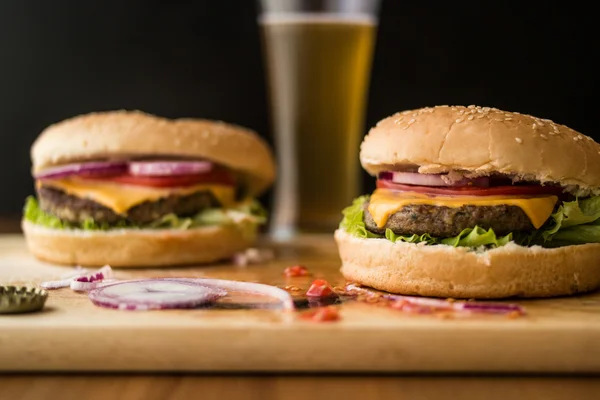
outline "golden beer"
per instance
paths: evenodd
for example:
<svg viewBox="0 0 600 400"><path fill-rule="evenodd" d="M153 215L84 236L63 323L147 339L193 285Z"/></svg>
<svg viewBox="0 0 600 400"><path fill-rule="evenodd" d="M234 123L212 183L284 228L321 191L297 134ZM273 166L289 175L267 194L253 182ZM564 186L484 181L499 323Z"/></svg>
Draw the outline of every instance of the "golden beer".
<svg viewBox="0 0 600 400"><path fill-rule="evenodd" d="M294 16L262 18L260 22L264 45L273 127L280 171L275 197L275 209L271 216L274 229L284 226L297 228L301 231L332 231L340 223L342 210L359 194L360 182L358 152L364 129L365 110L376 27L375 21L367 17L347 18L314 14L298 14Z"/></svg>

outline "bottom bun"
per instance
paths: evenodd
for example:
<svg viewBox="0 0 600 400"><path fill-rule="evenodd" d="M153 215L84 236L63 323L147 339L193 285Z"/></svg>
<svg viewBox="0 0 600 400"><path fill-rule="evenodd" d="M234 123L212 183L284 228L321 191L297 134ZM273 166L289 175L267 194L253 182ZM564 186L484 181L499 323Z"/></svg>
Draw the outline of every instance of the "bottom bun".
<svg viewBox="0 0 600 400"><path fill-rule="evenodd" d="M23 221L22 226L29 250L39 259L53 263L68 265L95 266L109 265L113 267L157 267L181 265L200 264L218 261L230 257L236 252L244 250L255 242L257 234L256 225L240 226L229 225L204 227L186 230L167 229L153 230L118 229L109 231L61 230L48 228Z"/></svg>
<svg viewBox="0 0 600 400"><path fill-rule="evenodd" d="M547 297L573 294L591 291L600 287L600 244L575 245L549 249L538 246L525 247L510 243L502 247L486 251L471 251L467 248L438 245L413 244L402 242L394 243L386 239L372 238L366 239L354 237L343 230L339 229L334 233L342 263L341 272L347 280L383 291L400 294L439 297L466 298Z"/></svg>

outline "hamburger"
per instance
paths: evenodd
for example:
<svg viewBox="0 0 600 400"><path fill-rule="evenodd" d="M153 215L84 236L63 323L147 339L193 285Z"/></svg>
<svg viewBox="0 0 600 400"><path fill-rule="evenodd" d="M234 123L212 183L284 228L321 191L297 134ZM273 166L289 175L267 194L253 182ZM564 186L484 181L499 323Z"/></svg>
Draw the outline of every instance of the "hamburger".
<svg viewBox="0 0 600 400"><path fill-rule="evenodd" d="M360 161L364 169L377 179L375 192L355 199L343 212L343 218L335 235L342 263L341 271L346 279L361 285L397 294L460 298L544 297L574 294L594 290L600 286L600 145L591 138L563 125L529 115L472 105L468 106L438 106L405 111L381 120L365 136L360 149Z"/></svg>
<svg viewBox="0 0 600 400"><path fill-rule="evenodd" d="M36 196L29 196L25 205L22 226L29 250L40 259L59 264L90 266L110 265L115 267L180 265L212 262L227 258L253 244L267 215L256 198L272 184L275 176L275 163L270 148L255 132L242 127L217 121L194 119L167 119L137 111L110 111L82 115L51 125L40 134L31 147L32 172L35 183Z"/></svg>

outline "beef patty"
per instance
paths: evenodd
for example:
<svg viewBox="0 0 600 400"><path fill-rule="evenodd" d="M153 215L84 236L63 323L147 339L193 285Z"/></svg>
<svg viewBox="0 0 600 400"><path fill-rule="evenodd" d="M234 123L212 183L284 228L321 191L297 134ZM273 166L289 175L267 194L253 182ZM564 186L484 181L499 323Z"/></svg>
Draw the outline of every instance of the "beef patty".
<svg viewBox="0 0 600 400"><path fill-rule="evenodd" d="M92 200L77 197L66 193L58 189L42 186L37 190L40 207L46 212L68 222L77 223L90 219L100 223L114 224L124 220L138 225L149 223L158 219L165 215L173 213L179 216L188 216L193 215L206 208L221 206L210 191L203 191L184 196L170 196L154 201L148 201L133 207L124 215L119 215L107 207Z"/></svg>
<svg viewBox="0 0 600 400"><path fill-rule="evenodd" d="M450 237L458 235L462 230L478 226L485 229L492 228L497 235L504 235L512 232L533 230L534 228L530 220L522 209L516 206L503 205L495 206L480 206L468 205L455 208L451 207L424 205L407 205L388 218L386 225L379 229L368 210L368 201L364 206L364 221L367 229L373 233L384 234L386 229L390 229L395 233L401 235L423 234L427 233L436 237Z"/></svg>

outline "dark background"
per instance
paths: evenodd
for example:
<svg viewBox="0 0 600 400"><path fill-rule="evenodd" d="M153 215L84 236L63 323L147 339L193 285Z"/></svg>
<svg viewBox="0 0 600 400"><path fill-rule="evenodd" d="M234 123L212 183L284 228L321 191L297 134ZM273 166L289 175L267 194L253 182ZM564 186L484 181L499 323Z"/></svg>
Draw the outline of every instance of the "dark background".
<svg viewBox="0 0 600 400"><path fill-rule="evenodd" d="M55 1L5 0L0 3L0 186L0 214L19 214L25 197L33 191L29 172L29 147L40 131L49 124L77 114L110 109L138 109L169 117L191 116L226 120L253 128L270 139L263 70L254 1L248 0L203 0ZM599 66L595 58L598 47L598 24L592 11L574 2L541 3L443 2L384 0L374 62L366 129L380 119L399 110L439 104L478 104L550 118L600 140L595 117ZM370 191L374 182L364 174L364 191ZM269 206L270 192L262 198Z"/></svg>

